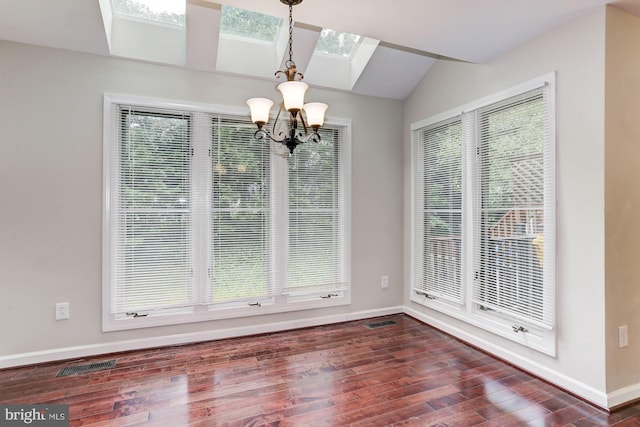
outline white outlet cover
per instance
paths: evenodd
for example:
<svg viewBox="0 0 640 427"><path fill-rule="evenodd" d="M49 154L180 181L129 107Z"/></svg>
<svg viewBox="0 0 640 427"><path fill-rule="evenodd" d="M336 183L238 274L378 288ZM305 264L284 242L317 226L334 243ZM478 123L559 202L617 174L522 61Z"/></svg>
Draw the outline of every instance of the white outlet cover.
<svg viewBox="0 0 640 427"><path fill-rule="evenodd" d="M69 319L69 303L64 302L66 303L56 303L55 308L56 321L57 320L64 320Z"/></svg>
<svg viewBox="0 0 640 427"><path fill-rule="evenodd" d="M389 286L389 276L383 275L385 276L381 276L381 287L384 288L388 288Z"/></svg>
<svg viewBox="0 0 640 427"><path fill-rule="evenodd" d="M619 348L627 347L629 343L628 342L628 329L627 325L623 325L618 328L618 340Z"/></svg>

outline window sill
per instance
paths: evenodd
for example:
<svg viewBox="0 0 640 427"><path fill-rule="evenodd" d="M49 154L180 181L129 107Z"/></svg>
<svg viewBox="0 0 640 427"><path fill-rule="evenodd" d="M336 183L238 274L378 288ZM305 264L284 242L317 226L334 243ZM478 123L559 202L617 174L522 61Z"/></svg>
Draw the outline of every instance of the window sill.
<svg viewBox="0 0 640 427"><path fill-rule="evenodd" d="M173 309L168 312L160 312L139 317L129 317L116 319L114 315L107 313L103 315L103 321L102 332L108 332L191 323L265 315L346 305L351 303L350 292L344 291L342 296L327 298L318 298L299 300L289 300L284 297L277 297L271 302L263 302L259 305L239 304L231 306L227 305L223 307L206 305L190 307L180 311Z"/></svg>
<svg viewBox="0 0 640 427"><path fill-rule="evenodd" d="M555 330L547 330L534 325L524 324L520 321L515 322L493 313L481 311L477 309L442 302L436 299L432 300L416 294L412 292L411 301L420 305L439 312L468 324L550 356L556 357L556 347ZM527 332L513 330L516 323L523 326Z"/></svg>

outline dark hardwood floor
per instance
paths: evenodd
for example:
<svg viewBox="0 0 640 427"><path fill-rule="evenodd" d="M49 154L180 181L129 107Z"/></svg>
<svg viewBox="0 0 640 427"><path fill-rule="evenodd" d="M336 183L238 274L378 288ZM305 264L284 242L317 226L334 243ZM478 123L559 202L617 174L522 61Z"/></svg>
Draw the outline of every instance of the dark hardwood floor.
<svg viewBox="0 0 640 427"><path fill-rule="evenodd" d="M341 426L352 425L375 426L521 426L640 426L640 404L628 407L610 415L523 372L462 343L407 316L399 315L273 334L118 354L0 371L0 403L41 404L70 404L70 426L211 426L218 425L241 426ZM103 361L116 358L116 368L56 378L60 368ZM396 324L370 329L364 325L392 319Z"/></svg>

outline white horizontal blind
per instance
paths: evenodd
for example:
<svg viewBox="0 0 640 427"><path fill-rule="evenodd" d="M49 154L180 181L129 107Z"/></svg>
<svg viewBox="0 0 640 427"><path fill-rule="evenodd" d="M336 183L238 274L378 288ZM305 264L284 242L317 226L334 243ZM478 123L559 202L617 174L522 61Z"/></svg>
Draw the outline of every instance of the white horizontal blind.
<svg viewBox="0 0 640 427"><path fill-rule="evenodd" d="M287 281L282 293L292 295L327 294L337 294L347 289L345 242L345 191L341 168L342 128L326 126L320 132L322 139L319 143L311 142L299 145L289 159L288 168L288 224Z"/></svg>
<svg viewBox="0 0 640 427"><path fill-rule="evenodd" d="M473 300L483 309L497 312L510 318L551 329L554 323L555 285L554 278L554 247L555 233L553 192L555 167L552 160L550 132L550 116L546 91L546 86L488 106L478 111L478 164L476 180L479 186L479 204L473 227L479 233L475 247L476 279L473 286Z"/></svg>
<svg viewBox="0 0 640 427"><path fill-rule="evenodd" d="M463 304L461 249L462 215L462 142L462 125L460 116L414 130L413 170L417 172L413 196L416 209L414 213L413 284L413 290L430 298L442 298L459 304Z"/></svg>
<svg viewBox="0 0 640 427"><path fill-rule="evenodd" d="M117 114L116 128L118 140L112 163L111 180L112 195L111 224L111 313L120 314L189 305L193 303L194 296L191 284L193 270L192 259L192 208L191 175L190 115L178 112L120 107Z"/></svg>
<svg viewBox="0 0 640 427"><path fill-rule="evenodd" d="M272 276L271 245L270 231L271 225L271 213L270 144L253 138L255 127L243 117L225 116L214 116L212 120L211 171L210 283L207 294L208 302L221 303L242 300L254 303L274 295Z"/></svg>

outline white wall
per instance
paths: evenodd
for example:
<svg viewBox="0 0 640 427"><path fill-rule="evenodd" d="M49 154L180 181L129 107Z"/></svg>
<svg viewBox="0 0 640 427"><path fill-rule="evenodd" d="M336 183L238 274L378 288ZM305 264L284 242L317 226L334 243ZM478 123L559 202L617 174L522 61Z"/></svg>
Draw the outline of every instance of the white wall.
<svg viewBox="0 0 640 427"><path fill-rule="evenodd" d="M162 25L141 19L130 18L115 14L111 16L111 33L107 35L111 46L111 53L116 56L170 64L182 65L186 63L186 42L187 32L185 27Z"/></svg>
<svg viewBox="0 0 640 427"><path fill-rule="evenodd" d="M102 103L104 92L110 92L232 106L244 106L245 99L254 96L277 95L274 81L262 81L215 74L0 41L0 296L0 367L59 356L58 350L79 346L90 346L77 351L104 351L106 343L133 345L163 344L163 338L176 334L192 334L185 337L202 337L201 333L226 331L231 334L274 322L281 328L309 323L318 318L332 320L370 313L402 304L402 167L402 104L398 101L380 99L310 88L311 96L329 103L328 116L352 119L352 305L334 308L267 316L108 333L101 333ZM54 303L70 301L71 318L67 321L54 321ZM390 274L391 288L380 289L381 274ZM45 352L32 359L22 357L30 352Z"/></svg>
<svg viewBox="0 0 640 427"><path fill-rule="evenodd" d="M491 62L483 65L437 62L405 103L405 264L406 288L409 280L409 206L410 124L556 70L557 175L557 358L550 357L485 332L411 302L407 291L405 304L444 329L476 342L488 343L497 354L606 407L604 273L604 127L605 7L552 31Z"/></svg>

